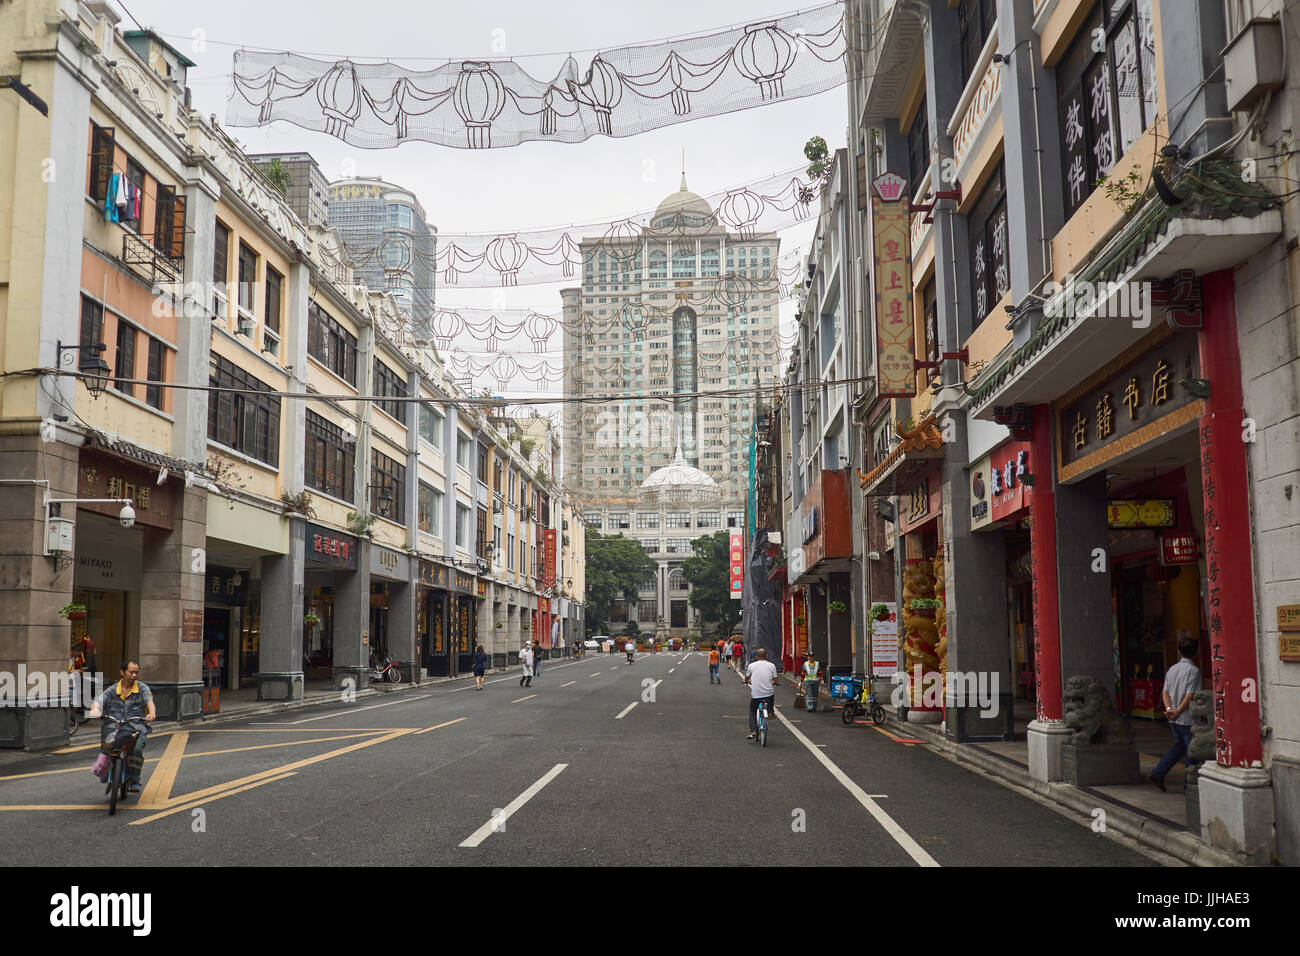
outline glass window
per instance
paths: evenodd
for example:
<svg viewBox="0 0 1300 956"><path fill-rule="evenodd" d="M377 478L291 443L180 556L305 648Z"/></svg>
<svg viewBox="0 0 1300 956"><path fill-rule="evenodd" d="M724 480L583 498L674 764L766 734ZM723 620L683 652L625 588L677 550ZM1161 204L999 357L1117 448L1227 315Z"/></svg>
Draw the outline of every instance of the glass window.
<svg viewBox="0 0 1300 956"><path fill-rule="evenodd" d="M407 393L406 384L402 376L377 358L374 359L374 395L381 396L406 397ZM404 425L406 424L406 402L401 402L380 400L374 404L388 415Z"/></svg>
<svg viewBox="0 0 1300 956"><path fill-rule="evenodd" d="M353 498L355 453L355 440L349 441L342 428L307 409L305 420L304 482L307 486L339 499L351 502Z"/></svg>
<svg viewBox="0 0 1300 956"><path fill-rule="evenodd" d="M370 505L372 513L401 524L405 523L405 501L406 469L404 464L376 450L372 450L372 458L370 492Z"/></svg>
<svg viewBox="0 0 1300 956"><path fill-rule="evenodd" d="M744 511L731 511L727 513L727 528L742 528L744 525Z"/></svg>
<svg viewBox="0 0 1300 956"><path fill-rule="evenodd" d="M444 416L423 402L420 406L419 425L419 430L421 438L428 442L441 452L442 449L442 432L444 420Z"/></svg>
<svg viewBox="0 0 1300 956"><path fill-rule="evenodd" d="M665 527L670 528L691 528L691 517L689 512L668 512L665 517Z"/></svg>
<svg viewBox="0 0 1300 956"><path fill-rule="evenodd" d="M81 299L81 318L79 343L83 351L84 357L88 358L96 354L90 351L91 347L97 344L103 344L103 319L104 313L103 306L97 302L83 295Z"/></svg>
<svg viewBox="0 0 1300 956"><path fill-rule="evenodd" d="M210 387L233 390L210 393L208 409L208 438L271 465L278 465L280 421L280 397L266 394L274 390L226 359L214 353L210 357Z"/></svg>
<svg viewBox="0 0 1300 956"><path fill-rule="evenodd" d="M458 548L468 550L469 546L470 508L458 502L456 508L455 544Z"/></svg>
<svg viewBox="0 0 1300 956"><path fill-rule="evenodd" d="M641 539L641 545L646 552L646 553L653 554L658 553L660 549L659 546L660 544L659 539Z"/></svg>
<svg viewBox="0 0 1300 956"><path fill-rule="evenodd" d="M417 518L418 530L437 536L441 536L441 519L444 494L421 480L418 487Z"/></svg>
<svg viewBox="0 0 1300 956"><path fill-rule="evenodd" d="M961 0L958 10L959 40L961 56L962 82L963 86L969 81L985 43L996 25L996 0Z"/></svg>
<svg viewBox="0 0 1300 956"><path fill-rule="evenodd" d="M928 188L928 177L930 162L930 149L928 127L927 100L923 97L912 123L908 136L909 180L908 193L914 196L924 183Z"/></svg>
<svg viewBox="0 0 1300 956"><path fill-rule="evenodd" d="M357 339L336 320L312 301L308 308L308 354L340 378L355 387L357 379Z"/></svg>
<svg viewBox="0 0 1300 956"><path fill-rule="evenodd" d="M146 377L151 383L164 381L167 348L161 341L149 336L148 343L148 355ZM163 388L154 384L150 384L145 387L146 403L155 408L161 409Z"/></svg>
<svg viewBox="0 0 1300 956"><path fill-rule="evenodd" d="M269 331L278 335L280 330L281 320L282 287L283 277L275 269L268 266L266 270L266 290L264 324Z"/></svg>
<svg viewBox="0 0 1300 956"><path fill-rule="evenodd" d="M667 277L667 253L663 250L654 250L649 254L648 269L648 276L652 279L662 279Z"/></svg>
<svg viewBox="0 0 1300 956"><path fill-rule="evenodd" d="M639 529L654 529L659 527L659 517L658 513L653 513L638 512L636 515L636 527Z"/></svg>
<svg viewBox="0 0 1300 956"><path fill-rule="evenodd" d="M132 326L119 318L118 322L114 376L115 374L114 389L135 398L135 385L125 380L134 378L135 358L137 330Z"/></svg>
<svg viewBox="0 0 1300 956"><path fill-rule="evenodd" d="M968 220L970 261L970 274L973 296L972 330L978 327L995 305L1010 290L1007 215L1003 164L999 162L988 183L973 206Z"/></svg>
<svg viewBox="0 0 1300 956"><path fill-rule="evenodd" d="M1058 115L1062 146L1062 165L1066 218L1072 215L1121 156L1129 150L1156 115L1154 32L1151 0L1103 4L1080 26L1077 36L1057 67ZM1094 36L1105 34L1105 50L1095 50Z"/></svg>
<svg viewBox="0 0 1300 956"><path fill-rule="evenodd" d="M609 513L609 522L608 526L610 530L625 529L629 529L629 519L627 513Z"/></svg>
<svg viewBox="0 0 1300 956"><path fill-rule="evenodd" d="M457 450L456 454L458 466L468 473L472 470L473 441L463 433L457 431Z"/></svg>
<svg viewBox="0 0 1300 956"><path fill-rule="evenodd" d="M254 291L256 282L257 264L257 255L251 248L241 241L238 250L238 304L240 308L252 314L254 307Z"/></svg>

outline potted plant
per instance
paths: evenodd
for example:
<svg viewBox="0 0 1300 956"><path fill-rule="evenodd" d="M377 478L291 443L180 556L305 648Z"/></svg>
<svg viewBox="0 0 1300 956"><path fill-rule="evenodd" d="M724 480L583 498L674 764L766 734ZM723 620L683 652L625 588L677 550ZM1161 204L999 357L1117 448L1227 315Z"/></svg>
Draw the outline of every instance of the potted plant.
<svg viewBox="0 0 1300 956"><path fill-rule="evenodd" d="M942 602L933 598L913 598L908 605L909 609L918 614L925 617L934 617L936 610L943 606Z"/></svg>
<svg viewBox="0 0 1300 956"><path fill-rule="evenodd" d="M313 612L309 611L304 616L303 620L304 626L309 628L317 626L320 622L319 617Z"/></svg>
<svg viewBox="0 0 1300 956"><path fill-rule="evenodd" d="M504 626L503 622L498 621L494 626L498 629L502 629Z"/></svg>
<svg viewBox="0 0 1300 956"><path fill-rule="evenodd" d="M846 603L841 601L830 601L827 606L830 613L835 614L844 614L847 609Z"/></svg>
<svg viewBox="0 0 1300 956"><path fill-rule="evenodd" d="M66 619L72 621L85 619L87 615L87 606L74 602L65 605L59 609L58 614Z"/></svg>
<svg viewBox="0 0 1300 956"><path fill-rule="evenodd" d="M877 621L884 621L888 620L890 613L888 606L883 603L875 603L871 606L870 613L870 619Z"/></svg>
<svg viewBox="0 0 1300 956"><path fill-rule="evenodd" d="M797 626L802 626L805 622L806 618L801 615L794 617L794 624Z"/></svg>

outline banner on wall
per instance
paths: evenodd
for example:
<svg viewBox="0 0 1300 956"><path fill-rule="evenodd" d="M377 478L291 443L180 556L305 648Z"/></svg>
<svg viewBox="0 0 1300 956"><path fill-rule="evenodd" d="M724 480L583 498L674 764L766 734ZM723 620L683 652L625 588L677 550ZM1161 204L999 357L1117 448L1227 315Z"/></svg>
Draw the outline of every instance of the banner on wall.
<svg viewBox="0 0 1300 956"><path fill-rule="evenodd" d="M730 598L740 600L742 595L743 575L743 532L738 531L730 531L729 538Z"/></svg>
<svg viewBox="0 0 1300 956"><path fill-rule="evenodd" d="M890 613L886 620L872 620L871 627L872 677L877 678L888 678L898 671L898 620L895 602L878 602L884 604Z"/></svg>

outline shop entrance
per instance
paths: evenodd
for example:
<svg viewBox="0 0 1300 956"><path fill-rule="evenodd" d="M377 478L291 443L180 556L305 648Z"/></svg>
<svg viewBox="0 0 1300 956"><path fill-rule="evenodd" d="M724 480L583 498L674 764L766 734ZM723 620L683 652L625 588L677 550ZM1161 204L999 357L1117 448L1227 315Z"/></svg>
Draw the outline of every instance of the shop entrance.
<svg viewBox="0 0 1300 956"><path fill-rule="evenodd" d="M226 679L231 662L230 650L233 643L231 638L232 622L232 612L230 608L208 606L204 607L204 636L205 670L208 669L206 654L216 652L218 679L215 686L225 688L229 686Z"/></svg>
<svg viewBox="0 0 1300 956"><path fill-rule="evenodd" d="M445 592L428 592L425 599L426 635L426 646L424 652L428 674L433 677L451 676L446 625L446 601Z"/></svg>
<svg viewBox="0 0 1300 956"><path fill-rule="evenodd" d="M104 674L106 682L116 680L119 675L119 665L134 652L127 645L126 602L127 592L74 588L73 602L86 605L87 615L84 621L86 635L94 642L97 658L97 665Z"/></svg>
<svg viewBox="0 0 1300 956"><path fill-rule="evenodd" d="M672 600L670 611L670 626L674 628L684 628L688 626L687 621L687 601L683 600Z"/></svg>

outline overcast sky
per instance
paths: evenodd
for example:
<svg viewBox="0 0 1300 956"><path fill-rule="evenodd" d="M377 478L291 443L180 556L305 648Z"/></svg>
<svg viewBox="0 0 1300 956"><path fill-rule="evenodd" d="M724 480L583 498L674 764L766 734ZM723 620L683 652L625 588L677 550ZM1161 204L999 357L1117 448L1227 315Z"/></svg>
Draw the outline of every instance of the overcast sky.
<svg viewBox="0 0 1300 956"><path fill-rule="evenodd" d="M340 178L351 163L357 175L378 176L414 191L439 232L520 231L581 221L614 219L651 209L679 186L683 148L689 189L703 196L805 163L802 147L811 136L822 135L833 149L844 145L847 119L844 87L817 96L672 126L626 138L595 137L578 144L532 142L509 148L471 151L414 141L385 150L360 150L330 136L279 122L265 128L227 128L248 152L308 151L331 180ZM320 0L309 5L230 0L220 4L190 0L130 0L125 6L144 27L154 29L198 65L188 74L195 108L224 122L233 54L240 45L335 58L388 59L423 70L449 59L515 59L530 75L551 79L570 52L584 71L596 49L654 41L772 17L801 8L788 0L658 0L648 3L611 3L607 0L567 0L543 5L531 0L425 3L372 0L363 3ZM554 315L560 311L559 285L524 285L506 290L437 289L438 305L533 309ZM783 252L809 240L813 227L807 222L782 233ZM782 304L783 331L789 332L793 303ZM195 31L200 29L207 48L196 50ZM503 348L527 348L522 339ZM128 16L120 28L136 28Z"/></svg>

